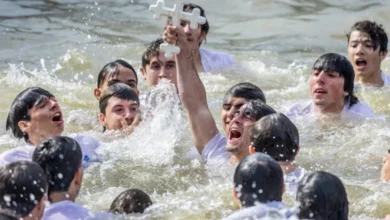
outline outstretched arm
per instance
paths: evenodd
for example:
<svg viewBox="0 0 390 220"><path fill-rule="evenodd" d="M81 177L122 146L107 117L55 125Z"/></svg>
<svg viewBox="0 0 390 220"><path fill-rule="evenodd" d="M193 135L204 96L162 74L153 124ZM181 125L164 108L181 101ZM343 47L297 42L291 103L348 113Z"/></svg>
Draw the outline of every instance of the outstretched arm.
<svg viewBox="0 0 390 220"><path fill-rule="evenodd" d="M218 132L215 121L208 107L208 106L205 88L201 80L195 67L193 56L193 50L188 42L186 34L181 26L167 26L167 27L164 33L164 38L165 42L179 46L181 50L179 54L176 55L177 79L177 84L180 98L188 113L194 143L200 154L201 154L205 146Z"/></svg>

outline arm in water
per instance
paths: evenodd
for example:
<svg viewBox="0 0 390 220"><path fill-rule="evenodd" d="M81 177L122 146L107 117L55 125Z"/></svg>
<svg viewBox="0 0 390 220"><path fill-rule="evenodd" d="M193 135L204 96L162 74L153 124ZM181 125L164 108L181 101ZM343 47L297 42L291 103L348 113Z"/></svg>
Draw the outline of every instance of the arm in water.
<svg viewBox="0 0 390 220"><path fill-rule="evenodd" d="M201 154L205 146L218 132L215 121L210 111L208 106L205 88L200 78L196 69L193 57L193 49L191 48L183 29L181 26L167 26L164 35L164 41L168 43L174 43L181 48L180 53L176 55L177 75L177 84L180 98L188 113L194 143L200 154Z"/></svg>

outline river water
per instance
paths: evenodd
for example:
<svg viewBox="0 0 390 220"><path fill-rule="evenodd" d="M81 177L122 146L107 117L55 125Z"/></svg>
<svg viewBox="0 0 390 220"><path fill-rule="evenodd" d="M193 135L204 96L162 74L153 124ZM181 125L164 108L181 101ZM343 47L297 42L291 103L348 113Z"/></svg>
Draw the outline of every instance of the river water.
<svg viewBox="0 0 390 220"><path fill-rule="evenodd" d="M5 132L5 120L10 106L17 93L29 86L41 86L56 95L64 112L66 133L86 133L100 140L103 144L100 152L104 159L104 163L94 165L85 171L83 187L77 202L97 211L107 210L112 200L122 191L128 188L139 188L150 194L154 204L144 216L122 216L117 219L219 219L228 215L238 208L232 196L232 169L210 170L188 155L192 144L185 113L168 83L162 83L152 93L156 94L163 91L169 95L153 110L154 118L144 123L129 137L109 141L101 133L101 128L97 122L98 104L92 94L98 72L105 63L121 57L137 68L141 66L141 54L147 44L161 34L162 24L154 20L147 7L155 1L147 0L94 0L1 0L0 5L0 76L2 97L0 104L0 146L1 152L20 143ZM246 69L200 74L207 91L209 104L218 124L222 98L228 88L238 82L247 81L253 82L265 91L268 103L277 109L286 104L309 98L308 80L311 66L317 57L326 52L336 52L346 55L347 40L345 35L356 20L371 19L383 24L390 35L390 0L278 0L216 1L199 0L194 2L204 7L211 27L204 47L231 53ZM301 136L301 150L297 158L297 164L307 170L325 170L338 175L346 186L350 203L350 219L380 219L390 212L390 185L379 181L381 161L390 145L390 87L377 90L367 89L360 92L361 101L368 104L383 117L362 122L311 122L300 118L294 119ZM390 58L382 61L382 70L390 73ZM139 85L141 93L146 94L147 90L146 83L141 79ZM286 194L284 200L292 206L294 197Z"/></svg>

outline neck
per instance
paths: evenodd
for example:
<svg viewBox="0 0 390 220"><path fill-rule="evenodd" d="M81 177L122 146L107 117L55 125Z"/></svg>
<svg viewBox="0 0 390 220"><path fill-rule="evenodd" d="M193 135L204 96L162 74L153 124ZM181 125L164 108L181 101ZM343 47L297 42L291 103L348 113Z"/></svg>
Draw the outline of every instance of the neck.
<svg viewBox="0 0 390 220"><path fill-rule="evenodd" d="M343 99L342 103L329 105L327 106L321 106L314 104L314 112L322 114L338 114L343 110L344 106L344 101Z"/></svg>
<svg viewBox="0 0 390 220"><path fill-rule="evenodd" d="M241 153L236 153L232 154L229 160L229 161L232 165L236 165L243 159L244 159L245 156L249 155L249 152L239 152Z"/></svg>
<svg viewBox="0 0 390 220"><path fill-rule="evenodd" d="M70 200L69 201L75 202L76 196L69 192L52 192L54 193L50 193L49 198L50 198L50 202L53 203L64 201Z"/></svg>
<svg viewBox="0 0 390 220"><path fill-rule="evenodd" d="M199 47L198 48L194 50L194 52L193 57L196 69L198 73L201 72L205 71L204 70L201 60L200 52Z"/></svg>
<svg viewBox="0 0 390 220"><path fill-rule="evenodd" d="M296 168L293 162L282 161L278 161L278 162L282 169L284 174L288 174L295 171Z"/></svg>
<svg viewBox="0 0 390 220"><path fill-rule="evenodd" d="M381 70L380 70L373 74L356 74L355 78L355 82L358 82L363 85L369 85L373 86L382 87L384 86L384 82L381 75Z"/></svg>

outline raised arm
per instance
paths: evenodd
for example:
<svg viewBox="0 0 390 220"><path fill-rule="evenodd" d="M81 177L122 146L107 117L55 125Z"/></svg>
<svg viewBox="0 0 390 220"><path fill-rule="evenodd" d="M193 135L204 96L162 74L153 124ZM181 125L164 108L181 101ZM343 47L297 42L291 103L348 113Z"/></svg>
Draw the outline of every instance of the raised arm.
<svg viewBox="0 0 390 220"><path fill-rule="evenodd" d="M177 84L180 98L188 113L194 143L200 154L201 154L205 146L218 132L215 121L210 111L208 106L205 88L201 80L195 67L193 56L193 50L188 42L186 34L181 26L167 26L166 30L164 33L164 38L165 42L175 44L180 47L181 51L176 56L177 78Z"/></svg>

